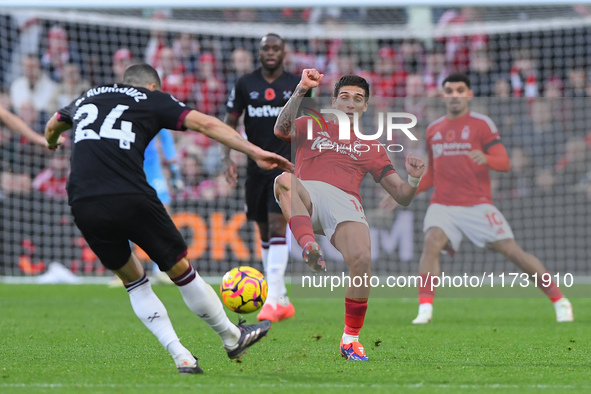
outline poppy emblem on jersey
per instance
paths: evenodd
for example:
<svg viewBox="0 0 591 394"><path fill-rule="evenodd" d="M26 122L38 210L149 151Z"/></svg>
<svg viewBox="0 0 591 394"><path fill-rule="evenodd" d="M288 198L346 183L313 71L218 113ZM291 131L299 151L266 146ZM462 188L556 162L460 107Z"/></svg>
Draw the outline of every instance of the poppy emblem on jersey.
<svg viewBox="0 0 591 394"><path fill-rule="evenodd" d="M323 115L313 109L308 107L304 107L303 109L303 113L305 116L309 116L317 123L321 130L328 130L328 127Z"/></svg>
<svg viewBox="0 0 591 394"><path fill-rule="evenodd" d="M455 131L453 129L446 131L445 139L448 141L454 140L455 138Z"/></svg>
<svg viewBox="0 0 591 394"><path fill-rule="evenodd" d="M274 89L270 88L269 88L265 90L265 98L267 101L271 101L271 100L275 99L276 95Z"/></svg>

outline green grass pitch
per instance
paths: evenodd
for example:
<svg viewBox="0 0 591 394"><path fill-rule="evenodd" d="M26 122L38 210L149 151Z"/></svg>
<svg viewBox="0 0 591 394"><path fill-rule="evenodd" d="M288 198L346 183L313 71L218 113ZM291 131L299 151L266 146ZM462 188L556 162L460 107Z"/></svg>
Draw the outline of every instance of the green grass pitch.
<svg viewBox="0 0 591 394"><path fill-rule="evenodd" d="M416 298L371 299L361 338L371 361L363 363L345 361L339 354L338 347L343 325L344 304L342 299L292 299L297 311L294 318L274 325L267 338L252 348L240 363L229 361L217 335L186 308L176 286L153 286L156 292L164 302L181 341L199 357L205 375L178 375L169 355L133 314L126 292L121 288L114 289L99 285L0 285L0 393L75 392L104 393L231 393L320 392L324 393L367 392L455 393L460 392L536 392L558 393L591 392L591 299L572 298L576 323L556 323L552 305L544 298L491 298L483 299L439 298L435 304L434 324L413 327L410 323L417 311ZM257 317L253 314L245 316L250 324ZM238 314L228 312L233 322L238 320ZM590 294L587 286L582 291Z"/></svg>

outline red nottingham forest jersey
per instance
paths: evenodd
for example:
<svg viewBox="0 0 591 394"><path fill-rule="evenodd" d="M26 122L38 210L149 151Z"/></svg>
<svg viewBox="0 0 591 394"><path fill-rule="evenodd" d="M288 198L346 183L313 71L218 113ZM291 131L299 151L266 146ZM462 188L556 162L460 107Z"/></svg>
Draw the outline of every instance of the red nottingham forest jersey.
<svg viewBox="0 0 591 394"><path fill-rule="evenodd" d="M445 116L435 121L428 126L426 136L429 164L428 171L432 171L434 191L430 202L451 206L472 206L485 203L492 204L489 169L486 165L477 165L467 154L472 150L480 150L486 153L488 148L495 144L500 143L500 138L496 126L489 117L474 112L470 112L461 118L450 120Z"/></svg>
<svg viewBox="0 0 591 394"><path fill-rule="evenodd" d="M384 146L376 141L362 141L358 140L348 141L338 140L339 130L338 125L331 121L327 123L328 130L324 130L314 121L312 122L313 130L312 140L307 137L308 120L312 117L302 117L295 120L297 130L296 141L291 142L296 144L295 176L301 180L309 180L322 181L338 188L355 197L361 202L360 191L361 182L368 172L372 175L376 183L380 182L383 177L395 172Z"/></svg>

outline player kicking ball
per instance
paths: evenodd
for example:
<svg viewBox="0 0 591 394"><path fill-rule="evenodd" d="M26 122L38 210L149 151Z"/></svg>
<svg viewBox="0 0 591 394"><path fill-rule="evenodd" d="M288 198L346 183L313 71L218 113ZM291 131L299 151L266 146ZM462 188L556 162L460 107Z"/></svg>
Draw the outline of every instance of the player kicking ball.
<svg viewBox="0 0 591 394"><path fill-rule="evenodd" d="M188 308L207 323L219 336L230 359L238 359L252 345L258 342L270 330L271 322L267 320L255 325L232 324L226 315L220 300L215 291L199 275L187 258L187 245L152 187L148 184L143 167L145 147L162 128L195 130L246 154L262 167L268 170L279 168L289 170L292 164L281 156L264 150L248 142L235 131L214 117L192 110L172 96L160 91L161 81L155 69L147 64L135 64L125 70L123 84L106 85L91 89L52 116L47 124L45 134L50 149L55 149L59 143L59 135L72 127L72 168L67 185L68 199L75 222L90 247L105 267L113 271L122 281L128 293L133 311L171 355L179 373L190 374L203 373L196 358L181 343L168 316L166 308L154 292L142 266L130 249L129 240L141 247L178 288Z"/></svg>
<svg viewBox="0 0 591 394"><path fill-rule="evenodd" d="M360 185L367 172L399 203L406 206L412 201L426 165L421 159L409 155L404 165L409 175L408 182L402 180L394 169L383 146L372 144L369 150L355 148L357 140L339 140L339 128L338 119L328 121L326 130L313 121L313 138L307 138L309 117L295 118L299 105L307 91L318 86L324 76L314 69L305 69L294 93L280 113L275 124L275 135L296 145L295 174L284 172L275 179L275 195L298 243L303 249L303 260L316 272L326 269L321 249L315 240L314 231L322 231L341 254L349 269L349 277L371 275L371 252L369 227L361 204ZM345 294L345 326L340 345L340 352L348 360L368 361L368 357L358 337L364 323L370 288L349 286ZM354 75L341 77L334 87L332 102L332 107L347 114L351 126L355 116L361 117L368 107L369 85L364 78ZM323 141L321 150L317 143Z"/></svg>
<svg viewBox="0 0 591 394"><path fill-rule="evenodd" d="M427 127L426 141L429 160L428 168L418 189L417 194L434 186L434 191L424 219L424 246L419 265L419 273L422 279L419 289L419 312L412 324L424 324L432 322L434 289L431 285L432 277L441 275L439 255L445 250L453 255L459 248L463 235L478 247L487 247L502 254L530 276L548 277L547 270L537 257L522 250L516 242L511 228L502 213L492 203L489 169L506 173L510 168L510 161L495 125L490 118L469 110L469 103L473 95L467 75L457 73L449 76L442 82L443 92L442 96L447 109L447 114L432 123ZM538 281L538 286L554 304L557 322L570 322L574 321L571 303L564 296L554 281ZM394 209L397 203L387 196L379 204L385 209ZM461 150L456 149L460 143Z"/></svg>

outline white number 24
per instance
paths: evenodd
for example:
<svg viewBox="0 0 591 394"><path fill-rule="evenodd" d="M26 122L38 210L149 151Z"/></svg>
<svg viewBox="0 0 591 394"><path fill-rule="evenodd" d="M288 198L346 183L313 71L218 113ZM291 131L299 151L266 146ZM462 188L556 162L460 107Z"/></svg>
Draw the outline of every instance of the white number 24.
<svg viewBox="0 0 591 394"><path fill-rule="evenodd" d="M98 116L98 108L93 104L87 104L80 107L77 111L73 119L75 121L86 115L86 117L79 122L76 128L75 133L74 143L87 139L99 140L101 138L106 138L119 140L119 148L129 150L132 142L135 142L135 133L132 132L132 123L128 121L121 121L121 129L114 129L113 126L117 120L122 116L123 112L129 108L129 106L119 105L112 109L105 119L98 134L93 129L85 129L85 127L95 122Z"/></svg>

